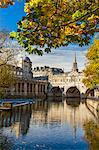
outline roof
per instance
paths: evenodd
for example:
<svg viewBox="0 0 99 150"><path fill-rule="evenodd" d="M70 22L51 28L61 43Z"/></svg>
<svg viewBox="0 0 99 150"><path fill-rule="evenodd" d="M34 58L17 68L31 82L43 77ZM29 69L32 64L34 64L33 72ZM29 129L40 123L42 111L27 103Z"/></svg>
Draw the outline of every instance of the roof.
<svg viewBox="0 0 99 150"><path fill-rule="evenodd" d="M30 62L31 62L30 58L29 57L25 57L25 59L23 60Z"/></svg>

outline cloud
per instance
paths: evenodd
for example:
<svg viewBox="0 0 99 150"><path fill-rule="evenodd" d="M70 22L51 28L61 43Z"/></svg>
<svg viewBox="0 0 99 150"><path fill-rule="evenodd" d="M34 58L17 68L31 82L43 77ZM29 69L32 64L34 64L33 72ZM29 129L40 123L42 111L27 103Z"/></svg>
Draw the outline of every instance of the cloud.
<svg viewBox="0 0 99 150"><path fill-rule="evenodd" d="M75 55L76 52L77 61L79 70L82 71L80 70L84 69L86 61L86 57L85 56L87 51L89 47L89 46L80 47L76 45L70 44L72 45L70 45L66 47L61 47L58 49L52 49L52 52L47 54L48 53L44 53L44 55L42 56L40 56L33 54L30 55L24 51L21 51L19 55L17 56L17 60L21 59L22 57L24 58L26 56L30 57L30 60L31 58L33 68L39 66L45 66L56 67L64 69L66 71L70 71L72 68L73 63ZM16 44L16 41L14 41L14 44L17 45L19 44Z"/></svg>
<svg viewBox="0 0 99 150"><path fill-rule="evenodd" d="M48 54L45 53L43 56L31 55L25 54L28 56L29 56L33 64L33 68L39 66L43 66L47 65L45 66L55 67L62 68L63 70L63 67L65 71L69 71L71 70L74 59L75 53L76 52L78 67L80 71L83 69L84 69L86 60L86 57L85 57L88 47L84 47L82 48L78 46L73 45L71 46L71 45L65 48L56 49L52 50L52 52Z"/></svg>
<svg viewBox="0 0 99 150"><path fill-rule="evenodd" d="M79 70L82 71L80 70L84 69L86 61L86 57L85 56L87 51L89 47L89 46L80 47L76 45L70 44L72 45L70 45L66 47L61 47L58 49L52 49L52 52L47 54L47 52L46 54L45 52L43 56L39 56L34 54L29 55L29 54L22 50L21 49L23 48L19 48L20 52L19 55L17 55L16 59L18 60L22 59L22 57L24 58L26 56L30 57L30 60L31 58L33 68L39 66L47 66L61 68L63 69L63 67L65 71L70 71L72 68L73 63L75 55L75 51L76 53L77 61ZM19 47L17 43L16 42L15 40L13 43L13 45L17 45Z"/></svg>

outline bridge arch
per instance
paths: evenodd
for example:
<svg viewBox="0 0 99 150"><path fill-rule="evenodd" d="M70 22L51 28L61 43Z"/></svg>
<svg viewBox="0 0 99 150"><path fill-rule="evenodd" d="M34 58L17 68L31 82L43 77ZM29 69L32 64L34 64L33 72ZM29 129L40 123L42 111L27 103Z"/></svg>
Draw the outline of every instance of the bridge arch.
<svg viewBox="0 0 99 150"><path fill-rule="evenodd" d="M57 87L52 87L51 92L53 95L54 96L58 97L56 96L62 96L62 91L60 87L59 86Z"/></svg>
<svg viewBox="0 0 99 150"><path fill-rule="evenodd" d="M68 90L66 92L66 97L80 97L80 93L79 89L75 86L73 87L68 88Z"/></svg>
<svg viewBox="0 0 99 150"><path fill-rule="evenodd" d="M85 93L86 96L94 96L94 89L87 89Z"/></svg>

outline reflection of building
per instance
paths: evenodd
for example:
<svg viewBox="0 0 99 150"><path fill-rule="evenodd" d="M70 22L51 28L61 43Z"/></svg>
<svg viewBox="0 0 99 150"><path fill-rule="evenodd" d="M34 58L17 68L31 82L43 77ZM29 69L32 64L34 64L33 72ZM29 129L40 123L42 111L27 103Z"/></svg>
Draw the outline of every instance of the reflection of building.
<svg viewBox="0 0 99 150"><path fill-rule="evenodd" d="M50 123L51 122L59 122L61 123L66 121L70 123L71 124L73 124L74 114L75 111L76 122L78 122L80 124L84 123L85 120L89 118L94 119L95 119L94 117L87 108L84 102L84 104L83 104L79 102L79 99L78 99L74 101L71 99L65 99L67 100L63 102L59 102L39 101L41 102L37 101L37 102L33 104L32 115L32 119L38 121L38 123L43 122L41 123L46 123L45 120ZM98 102L96 101L90 100L90 105L91 103L93 104L94 102L94 105L98 105ZM70 100L70 104L69 102Z"/></svg>
<svg viewBox="0 0 99 150"><path fill-rule="evenodd" d="M0 127L10 127L11 125L11 130L14 131L17 138L21 135L27 134L27 132L29 128L31 116L32 112L31 105L26 105L26 106L15 108L12 112L8 111L10 112L1 112L0 117Z"/></svg>
<svg viewBox="0 0 99 150"><path fill-rule="evenodd" d="M84 123L88 120L92 120L97 121L98 115L98 111L96 115L97 117L97 118L91 113L90 112L88 108L87 108L85 104L79 103L79 100L78 100L74 102L71 98L71 100L69 99L70 102L68 106L67 101L61 102L52 102L42 101L34 103L33 106L31 120L35 125L40 126L47 126L48 128L52 128L52 126L60 126L64 124L69 124L72 128L72 133L74 137L75 139L76 137L76 130L80 127L78 126L83 126ZM98 103L96 100L94 103L97 105ZM89 101L93 103L94 102L91 100Z"/></svg>
<svg viewBox="0 0 99 150"><path fill-rule="evenodd" d="M40 96L44 96L47 92L47 83L46 79L44 82L44 80L40 80L33 78L32 67L32 63L28 57L25 57L25 59L22 59L19 64L19 67L12 66L13 68L14 75L16 76L16 82L13 86L12 84L12 87L7 90L7 94L10 95L16 96L16 97L20 96L27 97Z"/></svg>
<svg viewBox="0 0 99 150"><path fill-rule="evenodd" d="M73 96L78 94L79 96L79 90L81 94L82 93L85 93L87 89L83 83L82 81L84 77L84 76L83 72L79 72L76 59L76 54L75 57L73 64L72 71L68 72L64 72L63 70L56 68L56 69L55 71L55 67L53 71L52 68L46 67L45 69L44 67L38 68L40 67L34 68L33 73L34 77L38 78L38 77L40 78L41 76L41 79L45 77L48 78L49 84L50 82L49 89L50 94L52 91L51 92L52 88L54 88L59 87L64 94L67 95L66 93L69 88L73 87L74 88L70 89L69 96L70 96L74 97ZM58 92L59 94L59 91Z"/></svg>
<svg viewBox="0 0 99 150"><path fill-rule="evenodd" d="M80 126L82 127L84 123L88 120L90 120L99 121L99 115L96 109L92 112L91 113L92 106L96 107L97 108L96 106L98 106L98 101L88 100L87 106L86 107L86 103L82 103L75 99L75 103L72 99L70 99L62 102L57 102L41 101L37 101L31 105L28 105L18 109L18 108L11 112L0 112L0 128L5 127L11 127L11 129L16 135L16 137L19 137L21 135L27 134L29 127L31 127L35 130L35 126L41 126L39 127L45 126L48 128L56 127L57 129L57 126L69 125L72 130L72 133L76 139L76 131L79 127ZM68 100L68 104L67 102ZM91 107L88 107L89 106Z"/></svg>
<svg viewBox="0 0 99 150"><path fill-rule="evenodd" d="M67 105L70 105L71 107L75 107L75 108L79 106L80 104L80 98L67 98L66 101Z"/></svg>

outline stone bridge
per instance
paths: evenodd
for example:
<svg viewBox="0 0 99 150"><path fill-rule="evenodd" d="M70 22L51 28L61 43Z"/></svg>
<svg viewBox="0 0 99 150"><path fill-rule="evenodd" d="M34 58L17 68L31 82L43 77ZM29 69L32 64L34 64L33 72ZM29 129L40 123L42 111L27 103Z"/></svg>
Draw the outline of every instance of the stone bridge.
<svg viewBox="0 0 99 150"><path fill-rule="evenodd" d="M65 81L60 83L60 82L55 83L54 81L55 81L54 79L53 82L50 83L49 87L49 91L50 93L54 91L56 93L61 93L58 95L62 95L61 94L67 97L73 97L78 96L76 97L82 96L87 93L89 94L90 93L90 89L89 91L88 88L81 82L83 81L78 81L78 80L75 82L71 81L71 79L67 80L69 79L65 80Z"/></svg>
<svg viewBox="0 0 99 150"><path fill-rule="evenodd" d="M84 73L83 72L79 72L77 66L77 64L76 59L74 63L73 62L73 67L71 72L66 72L58 74L53 74L49 75L49 82L50 84L49 91L51 91L51 88L58 87L62 90L62 94L68 97L74 97L76 94L77 98L80 94L81 97L81 95L86 93L87 89L88 88L84 85L83 81L84 77Z"/></svg>
<svg viewBox="0 0 99 150"><path fill-rule="evenodd" d="M97 91L97 89L92 89L92 90L88 88L81 82L74 82L68 83L70 82L65 82L61 84L60 83L56 83L52 82L53 83L50 83L48 87L48 91L49 95L53 95L53 94L57 96L58 96L62 95L60 96L73 97L83 97L81 98L88 96L94 97L98 98L99 96L99 91L98 89L98 94L96 93Z"/></svg>
<svg viewBox="0 0 99 150"><path fill-rule="evenodd" d="M87 97L87 95L94 96L94 91L89 90L85 85L84 86L83 80L85 77L83 71L81 73L78 69L76 58L76 54L75 53L75 58L73 63L72 70L69 72L65 72L61 69L55 68L54 67L54 71L50 71L53 70L53 68L48 67L46 68L34 70L33 75L36 77L38 77L42 79L43 76L43 78L46 77L47 79L49 84L47 90L48 88L48 95L51 96L63 96L63 95L67 97L82 97L86 95ZM98 90L97 95L99 95L99 91ZM68 67L69 69L69 66ZM60 71L61 70L63 71Z"/></svg>

